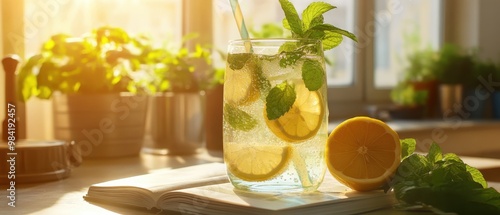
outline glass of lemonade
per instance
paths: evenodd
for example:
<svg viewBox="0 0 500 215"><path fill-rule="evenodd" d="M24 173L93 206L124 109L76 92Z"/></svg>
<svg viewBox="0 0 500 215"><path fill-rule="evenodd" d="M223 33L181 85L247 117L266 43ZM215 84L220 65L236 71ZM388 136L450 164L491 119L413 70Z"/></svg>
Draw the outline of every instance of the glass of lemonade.
<svg viewBox="0 0 500 215"><path fill-rule="evenodd" d="M253 191L274 192L301 192L314 191L321 183L325 173L324 150L328 135L327 124L328 126L327 89L325 67L322 45L320 40L281 39L251 39L231 41L228 47L224 88L224 105L223 136L224 158L231 183L238 189Z"/></svg>

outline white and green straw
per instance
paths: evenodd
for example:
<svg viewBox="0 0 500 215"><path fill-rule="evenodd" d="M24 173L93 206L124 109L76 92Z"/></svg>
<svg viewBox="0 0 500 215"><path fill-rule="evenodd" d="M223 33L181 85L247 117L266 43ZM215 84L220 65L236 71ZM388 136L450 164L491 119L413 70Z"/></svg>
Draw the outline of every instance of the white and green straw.
<svg viewBox="0 0 500 215"><path fill-rule="evenodd" d="M238 0L229 0L230 2L234 17L240 34L242 39L246 40L249 39L249 34L245 24L243 16ZM250 42L248 41L249 42L245 42L245 45L247 52L252 52L253 50Z"/></svg>

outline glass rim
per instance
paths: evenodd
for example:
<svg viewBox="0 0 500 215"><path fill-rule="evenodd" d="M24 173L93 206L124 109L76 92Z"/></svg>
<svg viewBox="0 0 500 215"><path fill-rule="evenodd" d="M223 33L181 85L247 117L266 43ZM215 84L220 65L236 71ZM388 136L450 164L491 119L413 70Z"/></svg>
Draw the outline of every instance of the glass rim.
<svg viewBox="0 0 500 215"><path fill-rule="evenodd" d="M321 40L319 39L303 38L250 38L248 39L238 39L230 40L228 44L230 45L239 44L244 44L245 42L249 42L253 43L262 42L270 43L275 42L300 42L317 43L321 43Z"/></svg>

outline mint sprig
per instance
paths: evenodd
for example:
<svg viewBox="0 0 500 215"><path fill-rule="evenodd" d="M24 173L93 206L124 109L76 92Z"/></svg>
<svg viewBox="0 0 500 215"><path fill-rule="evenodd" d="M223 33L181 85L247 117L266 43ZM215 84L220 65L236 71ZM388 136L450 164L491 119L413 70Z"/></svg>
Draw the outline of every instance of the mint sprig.
<svg viewBox="0 0 500 215"><path fill-rule="evenodd" d="M454 212L460 214L500 214L500 194L492 188L487 188L487 183L479 170L466 164L454 153L443 154L439 146L434 143L430 147L429 152L425 155L414 153L415 147L415 140L411 139L406 139L401 141L402 147L402 154L403 160L399 166L396 174L389 184L389 189L393 188L397 199L402 207L419 205L425 207L429 206L437 209L443 212Z"/></svg>
<svg viewBox="0 0 500 215"><path fill-rule="evenodd" d="M285 14L285 18L283 21L283 27L291 31L293 38L310 39L318 39L322 41L324 50L329 50L339 45L342 41L343 35L357 42L357 37L353 34L345 30L341 29L329 24L324 24L324 19L323 14L331 10L336 8L336 7L324 2L312 2L302 13L302 19L301 19L292 3L288 0L279 0L281 6Z"/></svg>
<svg viewBox="0 0 500 215"><path fill-rule="evenodd" d="M279 0L281 6L284 12L285 16L282 23L284 28L290 30L292 34L292 38L299 39L321 40L323 46L323 50L319 50L315 47L304 44L290 43L286 43L281 46L279 50L280 66L283 68L293 65L300 60L308 53L316 53L331 49L339 45L343 40L343 36L348 37L355 41L358 41L355 35L347 31L325 23L323 14L337 7L324 2L313 2L305 9L300 16L292 3L288 0ZM272 88L266 98L266 109L268 119L273 120L278 118L288 112L295 101L296 95L293 86L285 82ZM324 82L325 72L321 62L305 59L302 68L302 78L307 88L311 91L315 91L321 88Z"/></svg>

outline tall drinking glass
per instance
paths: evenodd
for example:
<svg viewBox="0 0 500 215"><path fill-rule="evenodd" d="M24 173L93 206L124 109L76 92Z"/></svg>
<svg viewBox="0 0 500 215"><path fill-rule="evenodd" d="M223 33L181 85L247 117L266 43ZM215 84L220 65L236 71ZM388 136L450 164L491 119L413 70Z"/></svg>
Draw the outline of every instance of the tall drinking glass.
<svg viewBox="0 0 500 215"><path fill-rule="evenodd" d="M328 134L328 113L326 93L327 89L324 57L320 40L270 39L232 40L228 47L224 88L224 105L223 136L224 158L230 180L236 188L250 191L279 192L289 191L294 192L314 191L321 183L325 173L324 150Z"/></svg>

